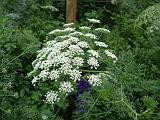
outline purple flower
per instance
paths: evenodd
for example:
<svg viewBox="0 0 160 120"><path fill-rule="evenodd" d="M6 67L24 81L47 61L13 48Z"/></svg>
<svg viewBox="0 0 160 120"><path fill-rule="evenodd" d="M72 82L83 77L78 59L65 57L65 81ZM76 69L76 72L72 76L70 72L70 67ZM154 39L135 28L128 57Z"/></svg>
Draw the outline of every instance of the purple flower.
<svg viewBox="0 0 160 120"><path fill-rule="evenodd" d="M77 102L78 110L80 113L84 113L86 111L84 107L84 106L86 102L86 101L81 99L81 94L78 94L77 97Z"/></svg>
<svg viewBox="0 0 160 120"><path fill-rule="evenodd" d="M90 87L90 85L88 81L84 79L79 80L81 81L77 81L77 91L78 91L77 95L77 99L78 109L80 113L84 113L86 111L84 107L84 106L86 102L86 101L81 99L81 95L84 91L88 91Z"/></svg>
<svg viewBox="0 0 160 120"><path fill-rule="evenodd" d="M85 109L83 108L79 108L79 112L82 113L86 112L85 111Z"/></svg>
<svg viewBox="0 0 160 120"><path fill-rule="evenodd" d="M89 82L86 80L82 79L78 81L77 82L77 86L78 94L82 94L84 90L85 92L85 90L88 91L90 87L90 86Z"/></svg>

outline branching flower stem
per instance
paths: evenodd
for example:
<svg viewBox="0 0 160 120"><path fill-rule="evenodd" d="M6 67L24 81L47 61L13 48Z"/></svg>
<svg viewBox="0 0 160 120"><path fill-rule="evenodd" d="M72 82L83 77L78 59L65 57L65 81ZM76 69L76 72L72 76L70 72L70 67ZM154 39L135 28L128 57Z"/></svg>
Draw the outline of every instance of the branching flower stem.
<svg viewBox="0 0 160 120"><path fill-rule="evenodd" d="M108 101L107 99L105 96L105 100L109 102L105 102L109 104L112 103L110 104L122 103L123 104L130 109L131 113L132 111L134 115L135 113L135 117L134 120L138 120L138 116L141 116L149 112L150 110L151 109L146 109L145 111L141 113L137 113L129 104L125 101L123 95L124 97L123 85L121 84L120 92L121 98L121 99L117 101Z"/></svg>
<svg viewBox="0 0 160 120"><path fill-rule="evenodd" d="M120 92L121 96L121 100L120 101L127 107L135 114L135 118L133 119L137 120L138 118L138 116L140 116L150 111L150 109L148 109L142 113L141 114L136 112L124 99L123 97L124 95L123 89L123 85L121 83L121 88Z"/></svg>

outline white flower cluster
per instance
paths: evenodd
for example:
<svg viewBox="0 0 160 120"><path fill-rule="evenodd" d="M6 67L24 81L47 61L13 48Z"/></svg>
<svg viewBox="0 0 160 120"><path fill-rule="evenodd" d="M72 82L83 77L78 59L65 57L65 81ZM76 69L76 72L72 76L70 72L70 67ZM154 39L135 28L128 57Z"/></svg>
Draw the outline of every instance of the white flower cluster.
<svg viewBox="0 0 160 120"><path fill-rule="evenodd" d="M96 86L101 86L102 82L102 81L99 75L95 75L93 74L88 77L90 79L88 80L91 85Z"/></svg>
<svg viewBox="0 0 160 120"><path fill-rule="evenodd" d="M65 28L64 31L67 32L71 32L75 31L75 28Z"/></svg>
<svg viewBox="0 0 160 120"><path fill-rule="evenodd" d="M50 32L47 34L57 34L67 32L71 32L75 31L75 28L72 28L68 27L63 30L57 29Z"/></svg>
<svg viewBox="0 0 160 120"><path fill-rule="evenodd" d="M83 72L87 69L86 71L90 71L89 70L93 71L100 68L98 67L102 64L100 63L100 59L105 59L107 58L102 58L100 51L105 53L107 55L103 57L111 57L115 60L116 59L117 61L117 57L113 54L107 50L108 45L107 45L103 42L98 41L98 37L94 34L92 32L92 28L85 26L80 27L78 30L74 30L76 29L71 27L73 27L73 23L69 23L64 25L65 28L62 30L57 29L50 32L49 35L54 33L57 37L53 40L47 42L45 47L38 51L38 54L36 60L34 60L32 64L34 70L30 72L29 75L34 77L33 78L31 82L34 87L38 81L42 80L43 82L50 81L48 83L52 82L52 88L54 88L54 91L50 91L45 95L46 99L46 102L49 103L53 104L59 101L60 99L59 95L63 93L66 95L74 91L74 90L77 80L81 80L84 76L88 75L88 80L92 86L98 86L102 85L102 81L99 75L94 75L96 74L89 75L89 72ZM98 20L93 19L89 19L90 22L95 23L100 23L100 21ZM82 30L88 30L88 33L86 33ZM96 47L93 46L98 46L98 51ZM60 34L63 33L65 34ZM88 38L90 39L85 39Z"/></svg>
<svg viewBox="0 0 160 120"><path fill-rule="evenodd" d="M60 72L57 70L53 70L50 72L50 76L49 76L51 80L53 80L57 81L58 77L59 79Z"/></svg>
<svg viewBox="0 0 160 120"><path fill-rule="evenodd" d="M39 79L36 75L32 80L31 82L34 87L35 85Z"/></svg>
<svg viewBox="0 0 160 120"><path fill-rule="evenodd" d="M59 91L65 93L66 94L71 93L74 89L73 90L73 85L70 83L72 82L64 81L60 83Z"/></svg>
<svg viewBox="0 0 160 120"><path fill-rule="evenodd" d="M49 5L45 6L40 7L44 9L48 9L51 10L52 12L56 12L54 11L58 12L59 11L56 7Z"/></svg>
<svg viewBox="0 0 160 120"><path fill-rule="evenodd" d="M97 39L97 36L91 33L88 33L84 34L84 36L89 38L92 39Z"/></svg>
<svg viewBox="0 0 160 120"><path fill-rule="evenodd" d="M95 41L96 46L107 48L109 46L107 45L103 42L101 42Z"/></svg>
<svg viewBox="0 0 160 120"><path fill-rule="evenodd" d="M88 19L89 22L94 23L100 23L100 20L94 19Z"/></svg>
<svg viewBox="0 0 160 120"><path fill-rule="evenodd" d="M53 104L56 102L57 102L61 99L57 96L59 96L58 93L59 92L53 91L48 91L46 95L45 94L46 99L46 103Z"/></svg>
<svg viewBox="0 0 160 120"><path fill-rule="evenodd" d="M67 23L69 24L64 24L63 27L70 27L74 25L74 23Z"/></svg>
<svg viewBox="0 0 160 120"><path fill-rule="evenodd" d="M78 71L80 70L74 69L69 71L70 77L70 79L74 80L75 83L78 79L79 81L82 75L80 74L83 72Z"/></svg>
<svg viewBox="0 0 160 120"><path fill-rule="evenodd" d="M91 69L97 69L99 66L98 60L96 58L92 57L90 57L87 61L87 62L90 66Z"/></svg>
<svg viewBox="0 0 160 120"><path fill-rule="evenodd" d="M89 46L90 45L86 42L82 41L81 41L76 44L82 48L88 48Z"/></svg>
<svg viewBox="0 0 160 120"><path fill-rule="evenodd" d="M79 67L83 66L84 61L85 60L80 57L76 57L71 61L73 61L73 65L74 65L78 67Z"/></svg>
<svg viewBox="0 0 160 120"><path fill-rule="evenodd" d="M83 26L82 26L78 29L83 30L91 30L91 27Z"/></svg>
<svg viewBox="0 0 160 120"><path fill-rule="evenodd" d="M78 36L82 36L85 35L81 32L78 32L76 31L69 34L71 36L76 36L74 37Z"/></svg>
<svg viewBox="0 0 160 120"><path fill-rule="evenodd" d="M110 33L111 32L107 29L103 28L96 28L95 31L106 33Z"/></svg>
<svg viewBox="0 0 160 120"><path fill-rule="evenodd" d="M58 29L57 29L55 30L54 30L48 33L49 34L55 34L60 33L65 31Z"/></svg>
<svg viewBox="0 0 160 120"><path fill-rule="evenodd" d="M92 57L98 58L99 57L99 53L97 51L93 50L88 50L87 52L91 54L88 56L94 56Z"/></svg>
<svg viewBox="0 0 160 120"><path fill-rule="evenodd" d="M113 62L115 62L119 59L115 56L117 55L115 55L108 50L103 51L105 52L105 54L113 59Z"/></svg>

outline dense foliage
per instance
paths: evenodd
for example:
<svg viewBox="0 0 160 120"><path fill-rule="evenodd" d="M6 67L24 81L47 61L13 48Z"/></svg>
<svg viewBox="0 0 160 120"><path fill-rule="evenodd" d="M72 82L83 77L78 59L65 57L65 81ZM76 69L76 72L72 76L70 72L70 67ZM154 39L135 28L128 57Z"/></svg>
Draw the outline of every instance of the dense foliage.
<svg viewBox="0 0 160 120"><path fill-rule="evenodd" d="M103 63L108 66L104 69L112 74L105 76L106 80L101 87L101 89L95 89L86 81L82 83L79 81L77 90L81 92L69 94L64 104L51 105L44 102L46 91L46 84L41 84L40 88L32 86L32 78L28 77L27 74L32 71L32 61L36 59L37 53L36 51L41 49L50 38L46 38L49 32L55 29L62 29L65 18L64 0L55 1L49 0L1 0L0 3L0 119L4 120L73 120L132 120L160 120L160 53L159 55L160 49L160 5L159 0L109 0L96 2L98 0L78 0L77 26L82 26L88 24L85 19L90 18L99 19L102 23L96 27L108 28L111 32L108 34L102 34L100 41L106 43L109 47L116 54L118 59L116 63L103 59Z"/></svg>

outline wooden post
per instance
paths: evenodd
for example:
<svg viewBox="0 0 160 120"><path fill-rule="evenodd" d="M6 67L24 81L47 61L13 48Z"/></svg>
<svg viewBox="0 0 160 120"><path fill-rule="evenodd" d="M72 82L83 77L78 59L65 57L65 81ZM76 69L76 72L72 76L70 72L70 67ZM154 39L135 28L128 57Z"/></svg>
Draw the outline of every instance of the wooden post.
<svg viewBox="0 0 160 120"><path fill-rule="evenodd" d="M77 0L66 0L66 22L69 23L74 23L76 20L76 10L77 4Z"/></svg>

